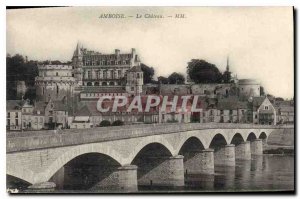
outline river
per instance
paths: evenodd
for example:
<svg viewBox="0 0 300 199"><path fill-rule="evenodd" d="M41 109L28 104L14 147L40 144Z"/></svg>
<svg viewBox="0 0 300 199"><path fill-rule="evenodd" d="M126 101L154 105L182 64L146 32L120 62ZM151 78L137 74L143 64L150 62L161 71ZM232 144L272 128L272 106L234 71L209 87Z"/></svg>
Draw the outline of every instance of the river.
<svg viewBox="0 0 300 199"><path fill-rule="evenodd" d="M265 191L294 191L294 155L278 155L266 154L262 156L252 156L252 160L236 160L236 167L231 167L215 166L215 175L185 175L185 187L178 189L159 187L139 187L139 191L144 192L171 191L214 192L221 191L232 192Z"/></svg>

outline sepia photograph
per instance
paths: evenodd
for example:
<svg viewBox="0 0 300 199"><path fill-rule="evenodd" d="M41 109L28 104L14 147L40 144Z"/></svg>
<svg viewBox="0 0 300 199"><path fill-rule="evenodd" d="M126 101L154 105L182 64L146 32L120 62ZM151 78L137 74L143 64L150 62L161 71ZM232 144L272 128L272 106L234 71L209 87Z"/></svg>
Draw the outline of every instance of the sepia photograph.
<svg viewBox="0 0 300 199"><path fill-rule="evenodd" d="M63 194L85 193L110 194L123 193L130 194L179 193L183 194L224 193L273 193L295 194L295 149L294 128L295 116L294 15L294 7L195 7L174 7L93 6L87 7L30 7L24 8L6 7L6 192L10 194Z"/></svg>

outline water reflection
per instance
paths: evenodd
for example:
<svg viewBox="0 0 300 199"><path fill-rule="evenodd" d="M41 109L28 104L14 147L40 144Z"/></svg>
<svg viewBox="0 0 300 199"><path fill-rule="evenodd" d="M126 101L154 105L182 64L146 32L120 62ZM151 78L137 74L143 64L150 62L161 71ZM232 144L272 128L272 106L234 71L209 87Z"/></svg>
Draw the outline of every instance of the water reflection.
<svg viewBox="0 0 300 199"><path fill-rule="evenodd" d="M250 160L236 160L236 167L224 166L215 166L215 173L211 175L197 174L185 174L185 187L180 187L150 186L139 186L138 188L139 192L157 192L161 191L165 192L180 191L198 191L202 192L207 191L231 191L235 192L252 191L267 191L294 190L294 156L290 155L265 155L261 156L252 156ZM88 193L91 191L85 190L76 190L72 189L70 190L56 190L56 192L65 193L82 192Z"/></svg>
<svg viewBox="0 0 300 199"><path fill-rule="evenodd" d="M294 190L294 156L270 155L265 155L261 156L252 156L250 160L236 160L236 166L234 167L215 166L215 175L191 174L185 176L185 185L184 190L189 191L189 190L198 191L236 191L234 192L243 191L267 191L290 190ZM151 191L158 191L162 189L156 188ZM138 190L143 191L148 190L146 188Z"/></svg>

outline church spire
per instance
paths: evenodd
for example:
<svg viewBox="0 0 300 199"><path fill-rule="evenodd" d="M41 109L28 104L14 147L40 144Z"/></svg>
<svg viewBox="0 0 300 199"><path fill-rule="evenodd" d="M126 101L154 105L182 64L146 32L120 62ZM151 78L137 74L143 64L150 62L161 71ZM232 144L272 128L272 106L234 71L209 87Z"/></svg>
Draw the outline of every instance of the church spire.
<svg viewBox="0 0 300 199"><path fill-rule="evenodd" d="M227 60L226 71L230 72L229 71L229 56L227 56Z"/></svg>
<svg viewBox="0 0 300 199"><path fill-rule="evenodd" d="M80 43L78 40L76 48L74 52L74 56L78 56L81 55L81 48Z"/></svg>

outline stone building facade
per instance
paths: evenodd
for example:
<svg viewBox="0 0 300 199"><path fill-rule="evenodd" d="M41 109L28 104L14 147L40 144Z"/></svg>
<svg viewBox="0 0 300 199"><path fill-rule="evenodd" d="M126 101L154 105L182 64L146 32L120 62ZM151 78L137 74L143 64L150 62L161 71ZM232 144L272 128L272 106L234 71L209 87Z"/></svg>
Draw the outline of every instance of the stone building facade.
<svg viewBox="0 0 300 199"><path fill-rule="evenodd" d="M260 95L260 83L253 79L241 79L238 81L239 93L240 96L248 98L249 97L259 97Z"/></svg>
<svg viewBox="0 0 300 199"><path fill-rule="evenodd" d="M37 99L39 101L48 101L51 99L61 100L65 97L70 97L73 95L73 91L75 86L75 81L74 74L72 68L72 67L73 66L61 64L63 65L54 65L50 64L46 64L38 65L39 76L37 76L35 80Z"/></svg>
<svg viewBox="0 0 300 199"><path fill-rule="evenodd" d="M55 100L61 100L64 98L70 99L71 97L78 96L87 99L98 97L103 94L112 93L115 95L126 92L131 95L138 95L142 93L143 79L143 74L140 67L140 60L134 48L132 48L131 53L122 53L117 48L113 54L103 54L99 52L88 50L77 44L76 48L73 55L71 64L52 65L52 64L38 64L39 75L36 79L37 96L37 100L49 101L50 99Z"/></svg>

